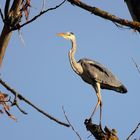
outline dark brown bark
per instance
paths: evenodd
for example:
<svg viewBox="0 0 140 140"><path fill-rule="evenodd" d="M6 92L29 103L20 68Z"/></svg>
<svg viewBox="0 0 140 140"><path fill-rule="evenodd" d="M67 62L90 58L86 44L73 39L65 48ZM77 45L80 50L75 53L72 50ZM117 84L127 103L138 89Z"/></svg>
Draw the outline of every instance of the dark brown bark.
<svg viewBox="0 0 140 140"><path fill-rule="evenodd" d="M9 11L9 8L10 2L11 1L7 0L5 4L5 10L4 14L5 12L4 26L2 30L2 32L0 36L0 65L1 67L2 63L6 49L10 40L12 33L11 29L10 31L12 25L13 27L15 23L17 25L18 23L16 22L20 22L18 20L21 15L20 14L20 8L22 1L23 0L14 0L12 5Z"/></svg>
<svg viewBox="0 0 140 140"><path fill-rule="evenodd" d="M140 22L128 21L130 20L123 19L111 14L96 7L91 6L86 4L87 3L84 3L79 0L67 0L73 5L75 5L89 12L90 12L90 13L103 18L111 21L115 23L123 26L123 25L131 28L136 30L140 32Z"/></svg>
<svg viewBox="0 0 140 140"><path fill-rule="evenodd" d="M10 31L9 27L6 25L4 25L2 32L0 36L0 66L1 66L5 52L11 37L12 33L12 31Z"/></svg>
<svg viewBox="0 0 140 140"><path fill-rule="evenodd" d="M117 133L115 129L110 130L107 126L106 128L105 126L104 131L102 129L100 125L94 124L92 123L91 119L87 120L86 118L85 123L85 125L88 131L90 131L93 136L98 140L119 140L118 136L117 138Z"/></svg>

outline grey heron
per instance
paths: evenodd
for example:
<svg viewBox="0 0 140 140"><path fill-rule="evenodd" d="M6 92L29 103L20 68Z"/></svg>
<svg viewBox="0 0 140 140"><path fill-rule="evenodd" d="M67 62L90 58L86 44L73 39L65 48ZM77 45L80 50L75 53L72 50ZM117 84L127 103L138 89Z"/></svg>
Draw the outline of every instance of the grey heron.
<svg viewBox="0 0 140 140"><path fill-rule="evenodd" d="M127 91L126 87L118 80L116 76L112 74L113 73L101 64L100 63L86 58L82 59L81 59L77 62L75 59L76 48L77 48L76 42L76 38L74 34L75 33L69 32L65 32L67 33L59 33L58 36L60 36L71 41L72 45L72 46L69 52L69 59L71 66L75 73L79 75L85 82L91 85L95 90L98 100L96 105L91 115L90 120L95 113L99 106L100 106L100 124L101 126L102 110L102 99L100 89L106 89L113 90L117 92L124 93L128 92Z"/></svg>
<svg viewBox="0 0 140 140"><path fill-rule="evenodd" d="M140 0L124 0L126 3L130 13L133 20L136 21L140 22Z"/></svg>

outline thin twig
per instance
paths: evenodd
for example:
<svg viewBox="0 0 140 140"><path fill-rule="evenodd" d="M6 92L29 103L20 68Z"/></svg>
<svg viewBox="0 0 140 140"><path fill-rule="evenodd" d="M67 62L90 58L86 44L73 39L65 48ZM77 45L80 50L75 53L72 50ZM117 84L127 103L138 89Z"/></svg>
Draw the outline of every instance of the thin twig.
<svg viewBox="0 0 140 140"><path fill-rule="evenodd" d="M16 30L20 28L21 28L26 25L29 24L34 21L41 16L47 12L50 11L54 10L58 8L67 1L65 0L63 0L60 4L55 6L55 7L47 9L43 11L42 11L37 15L33 17L33 18L22 24L18 27L14 27L10 30L14 31L12 30Z"/></svg>
<svg viewBox="0 0 140 140"><path fill-rule="evenodd" d="M0 15L4 23L4 16L0 7Z"/></svg>
<svg viewBox="0 0 140 140"><path fill-rule="evenodd" d="M113 21L112 21L116 27L118 27L120 29L130 29L128 30L132 29L130 27L126 27L120 24ZM133 28L133 30L134 30L134 29Z"/></svg>
<svg viewBox="0 0 140 140"><path fill-rule="evenodd" d="M13 103L11 100L9 100L11 104L11 106L16 106L19 110L20 112L26 115L29 114L23 110L19 105L17 101L17 99L14 99Z"/></svg>
<svg viewBox="0 0 140 140"><path fill-rule="evenodd" d="M140 75L140 68L137 64L135 60L134 60L132 56L132 60L135 66L139 73Z"/></svg>
<svg viewBox="0 0 140 140"><path fill-rule="evenodd" d="M26 45L23 37L22 32L21 30L18 30L19 40L20 38L21 44L24 48Z"/></svg>
<svg viewBox="0 0 140 140"><path fill-rule="evenodd" d="M123 28L124 27L120 24L116 24L118 23L112 21L115 25L115 26L119 28Z"/></svg>
<svg viewBox="0 0 140 140"><path fill-rule="evenodd" d="M68 127L69 127L69 124L67 124L55 118L46 112L45 112L41 109L39 108L31 102L16 91L7 84L0 78L0 84L2 85L15 96L16 96L21 100L22 100L27 103L27 104L31 106L39 112L47 117L52 120L56 122L61 125Z"/></svg>
<svg viewBox="0 0 140 140"><path fill-rule="evenodd" d="M72 124L70 122L67 116L63 106L62 105L62 109L65 117L68 123L74 132L78 137L80 140L82 140L81 136L79 134L74 128Z"/></svg>
<svg viewBox="0 0 140 140"><path fill-rule="evenodd" d="M130 140L130 136L131 138L132 136L137 130L140 126L140 123L138 123L138 125L136 127L127 138L126 140Z"/></svg>
<svg viewBox="0 0 140 140"><path fill-rule="evenodd" d="M43 0L43 2L41 10L42 12L45 8L46 0Z"/></svg>

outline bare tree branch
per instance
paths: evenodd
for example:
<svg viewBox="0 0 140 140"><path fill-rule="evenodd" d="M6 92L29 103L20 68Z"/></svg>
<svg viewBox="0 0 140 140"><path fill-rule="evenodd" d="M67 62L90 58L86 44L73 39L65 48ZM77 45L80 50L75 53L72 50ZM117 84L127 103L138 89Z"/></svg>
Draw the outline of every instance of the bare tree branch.
<svg viewBox="0 0 140 140"><path fill-rule="evenodd" d="M63 106L62 105L62 109L65 117L68 123L74 132L78 137L80 140L82 140L81 136L79 134L74 128L72 124L70 122L67 116Z"/></svg>
<svg viewBox="0 0 140 140"><path fill-rule="evenodd" d="M121 25L127 26L138 31L140 31L140 22L125 20L127 19L123 19L111 14L96 7L91 6L84 3L79 0L68 0L68 2L69 2L73 5L75 5L85 10L90 12L90 13L103 18L108 20L112 21Z"/></svg>
<svg viewBox="0 0 140 140"><path fill-rule="evenodd" d="M10 10L10 13L11 11L14 16L15 16L19 14L20 13L19 10L20 12L20 7L22 3L23 0L14 0Z"/></svg>
<svg viewBox="0 0 140 140"><path fill-rule="evenodd" d="M20 17L21 17L19 13L21 4L22 2L22 0L14 0L11 9L10 7L10 12L7 13L7 11L9 8L9 1L7 0L5 7L5 11L6 13L4 14L9 14L5 16L8 17L4 19L4 26L2 30L2 32L0 36L0 66L1 66L4 56L5 52L11 37L12 33L12 30L11 32L9 24L12 25L14 24L15 25L18 21ZM8 19L11 18L11 20Z"/></svg>
<svg viewBox="0 0 140 140"><path fill-rule="evenodd" d="M46 112L45 112L41 109L39 108L31 102L16 91L7 84L0 78L0 84L2 85L15 96L16 96L21 100L22 100L27 103L27 104L31 106L39 112L47 117L52 120L56 122L61 125L68 127L69 127L69 124L67 124L63 122L62 122L59 120L53 117Z"/></svg>
<svg viewBox="0 0 140 140"><path fill-rule="evenodd" d="M138 125L136 127L131 133L126 140L130 140L130 139L132 136L137 130L140 126L140 123L138 123Z"/></svg>
<svg viewBox="0 0 140 140"><path fill-rule="evenodd" d="M0 7L0 15L4 23L4 16Z"/></svg>
<svg viewBox="0 0 140 140"><path fill-rule="evenodd" d="M5 9L5 16L6 16L4 19L2 12L0 8L0 14L2 18L4 23L4 28L3 26L2 32L0 36L0 65L1 67L2 63L5 53L6 49L11 38L12 32L14 30L15 30L19 29L28 24L32 22L38 18L42 15L49 11L54 10L61 6L61 5L65 3L66 0L63 0L60 4L55 6L55 7L47 9L43 11L42 11L37 15L30 20L26 22L21 25L20 24L22 16L22 12L23 12L25 11L20 11L21 9L21 7L23 0L13 0L13 2L11 8L9 8L10 2L9 0L6 0ZM27 19L27 14L26 17Z"/></svg>
<svg viewBox="0 0 140 140"><path fill-rule="evenodd" d="M19 29L28 24L29 24L34 21L41 16L47 12L50 11L54 10L58 8L67 1L65 0L63 0L59 5L55 5L57 6L41 11L38 15L35 16L31 19L24 23L18 27L13 27L11 30L13 31Z"/></svg>
<svg viewBox="0 0 140 140"><path fill-rule="evenodd" d="M1 33L0 38L0 65L1 67L2 63L6 49L10 40L12 33L7 25L4 25L4 26Z"/></svg>
<svg viewBox="0 0 140 140"><path fill-rule="evenodd" d="M8 17L9 8L10 4L10 0L6 0L5 5L4 11L5 19L9 18Z"/></svg>
<svg viewBox="0 0 140 140"><path fill-rule="evenodd" d="M135 66L139 73L140 75L140 68L139 67L133 58L132 59L132 60Z"/></svg>

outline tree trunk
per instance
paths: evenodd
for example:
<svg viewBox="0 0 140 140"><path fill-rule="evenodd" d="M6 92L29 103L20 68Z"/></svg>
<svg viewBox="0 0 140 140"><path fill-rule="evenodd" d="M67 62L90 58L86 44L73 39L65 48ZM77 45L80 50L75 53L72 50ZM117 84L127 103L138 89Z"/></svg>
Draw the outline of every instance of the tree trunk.
<svg viewBox="0 0 140 140"><path fill-rule="evenodd" d="M0 65L1 67L2 63L6 49L10 40L12 34L12 30L11 32L9 28L7 25L4 25L2 32L0 36Z"/></svg>

